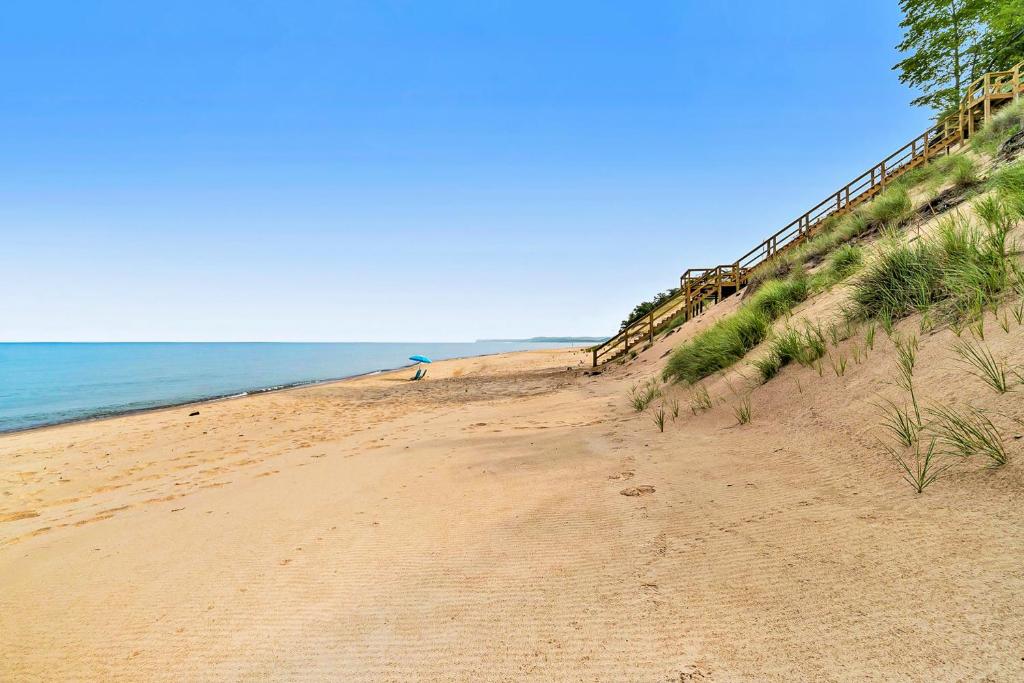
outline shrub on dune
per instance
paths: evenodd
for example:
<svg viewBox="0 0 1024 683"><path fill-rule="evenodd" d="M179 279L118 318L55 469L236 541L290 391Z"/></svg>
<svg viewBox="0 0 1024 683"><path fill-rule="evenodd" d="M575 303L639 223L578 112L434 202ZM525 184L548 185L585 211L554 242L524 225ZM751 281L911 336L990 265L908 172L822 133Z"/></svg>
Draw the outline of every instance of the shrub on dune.
<svg viewBox="0 0 1024 683"><path fill-rule="evenodd" d="M665 379L693 383L718 371L729 367L744 357L746 353L759 344L767 337L773 321L788 312L807 297L809 290L807 279L801 272L785 280L770 280L759 290L735 313L717 322L675 351L669 359L663 374Z"/></svg>
<svg viewBox="0 0 1024 683"><path fill-rule="evenodd" d="M899 183L891 186L879 195L875 200L868 204L866 209L868 218L889 227L897 227L910 218L913 211L913 206L906 188Z"/></svg>
<svg viewBox="0 0 1024 683"><path fill-rule="evenodd" d="M990 154L995 154L1001 144L1018 132L1024 129L1024 100L1020 100L999 110L985 126L982 130L976 132L971 141L971 145L975 150Z"/></svg>
<svg viewBox="0 0 1024 683"><path fill-rule="evenodd" d="M1006 225L989 226L985 232L976 228L966 219L959 215L945 218L934 236L907 245L895 236L888 237L880 246L878 255L855 282L852 295L855 317L894 321L915 312L927 313L937 306L942 317L951 322L976 316L1011 284L1013 272L1011 258L1007 245Z"/></svg>

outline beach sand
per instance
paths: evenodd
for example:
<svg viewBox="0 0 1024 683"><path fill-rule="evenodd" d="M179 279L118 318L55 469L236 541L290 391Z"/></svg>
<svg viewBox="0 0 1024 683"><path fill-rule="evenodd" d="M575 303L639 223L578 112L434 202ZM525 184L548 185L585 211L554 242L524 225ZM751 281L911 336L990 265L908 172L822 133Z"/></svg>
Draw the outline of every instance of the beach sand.
<svg viewBox="0 0 1024 683"><path fill-rule="evenodd" d="M759 391L753 424L737 427L727 398L706 414L693 416L681 392L682 413L661 433L626 403L628 386L655 374L666 351L692 329L661 341L631 364L586 377L590 356L577 350L538 351L434 363L425 382L408 382L409 370L324 385L0 436L0 680L678 681L703 680L1007 680L1024 678L1024 553L1019 456L997 474L972 468L916 497L882 456L867 430L865 405L842 396L885 378L882 362L800 390L785 376Z"/></svg>

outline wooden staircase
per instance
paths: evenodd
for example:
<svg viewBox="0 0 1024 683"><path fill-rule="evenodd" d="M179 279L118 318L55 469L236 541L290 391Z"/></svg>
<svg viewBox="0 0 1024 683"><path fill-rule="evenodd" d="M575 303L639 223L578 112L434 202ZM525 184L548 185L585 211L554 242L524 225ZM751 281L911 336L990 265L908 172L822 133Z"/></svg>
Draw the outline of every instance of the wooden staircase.
<svg viewBox="0 0 1024 683"><path fill-rule="evenodd" d="M632 321L614 337L592 349L593 367L624 356L641 343L653 341L655 335L679 317L685 322L700 314L705 309L742 289L756 272L779 255L797 246L819 232L824 220L851 212L884 191L887 185L904 174L965 142L1003 105L1024 96L1024 61L1008 71L988 73L971 84L961 102L958 112L940 121L869 169L759 244L734 262L709 268L690 268L681 276L679 291L645 316Z"/></svg>

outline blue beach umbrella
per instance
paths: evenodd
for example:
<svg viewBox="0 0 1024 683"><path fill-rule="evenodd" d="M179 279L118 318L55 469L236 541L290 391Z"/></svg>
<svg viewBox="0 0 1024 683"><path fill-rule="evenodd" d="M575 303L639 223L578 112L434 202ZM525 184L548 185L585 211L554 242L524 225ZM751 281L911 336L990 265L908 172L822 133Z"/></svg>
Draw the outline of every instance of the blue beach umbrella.
<svg viewBox="0 0 1024 683"><path fill-rule="evenodd" d="M422 355L414 355L409 357L409 360L419 363L423 363L427 364L432 363L430 359ZM414 377L410 378L413 380L420 380L425 377L427 372L425 368L418 368Z"/></svg>

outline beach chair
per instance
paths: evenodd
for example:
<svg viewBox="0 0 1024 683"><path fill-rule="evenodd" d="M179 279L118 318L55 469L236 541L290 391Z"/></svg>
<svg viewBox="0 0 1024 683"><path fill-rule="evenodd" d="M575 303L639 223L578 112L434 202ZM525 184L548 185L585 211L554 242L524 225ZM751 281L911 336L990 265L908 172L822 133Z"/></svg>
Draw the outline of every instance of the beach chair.
<svg viewBox="0 0 1024 683"><path fill-rule="evenodd" d="M416 374L411 379L411 381L415 381L423 379L426 376L427 372L425 368L418 368Z"/></svg>

